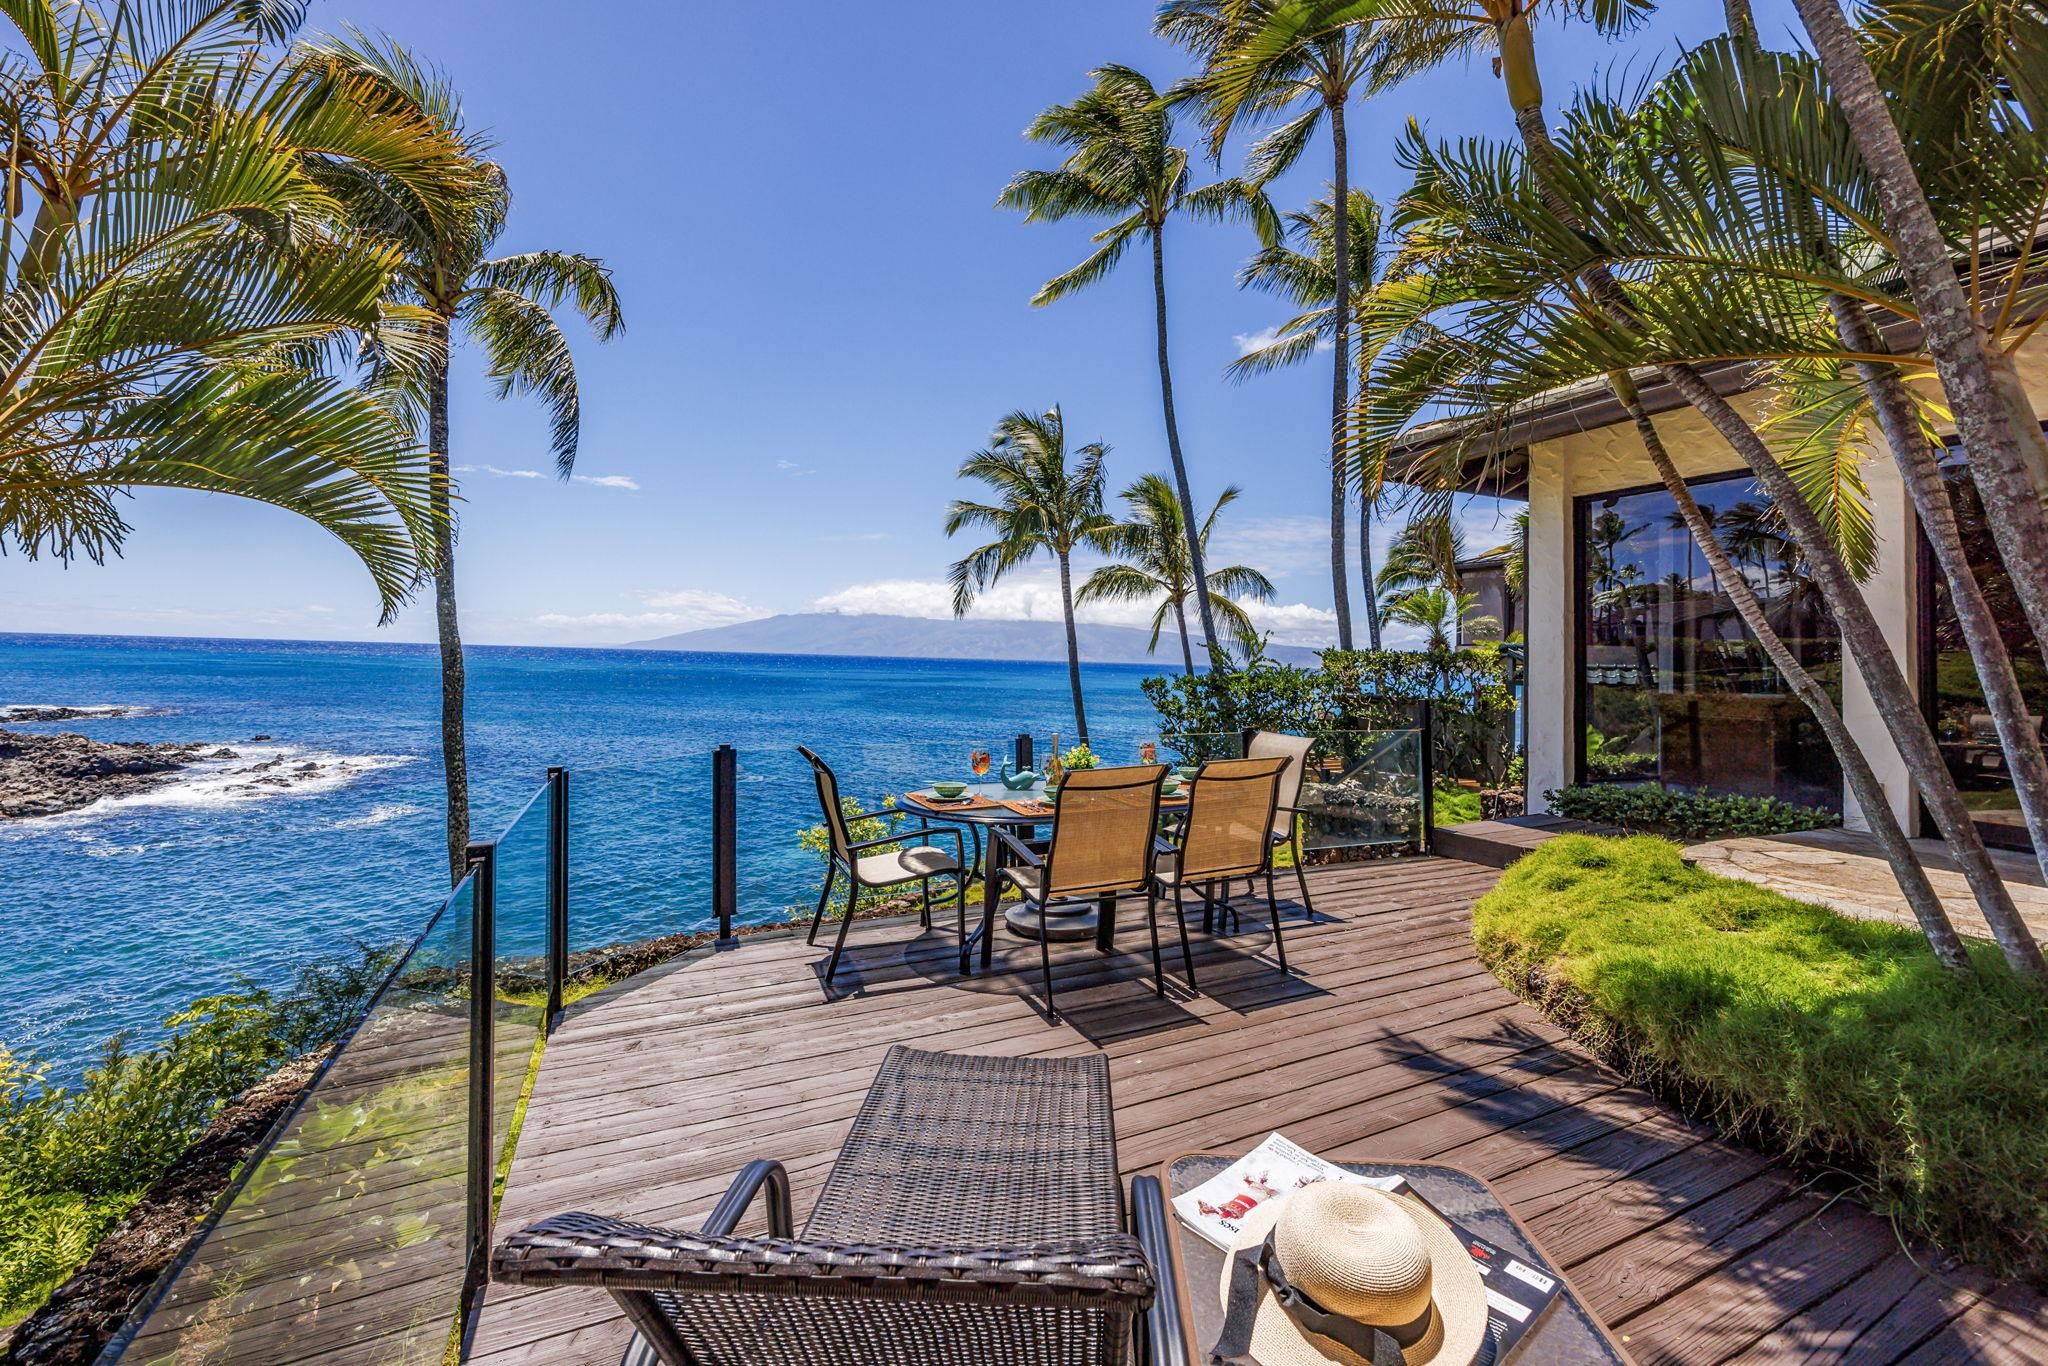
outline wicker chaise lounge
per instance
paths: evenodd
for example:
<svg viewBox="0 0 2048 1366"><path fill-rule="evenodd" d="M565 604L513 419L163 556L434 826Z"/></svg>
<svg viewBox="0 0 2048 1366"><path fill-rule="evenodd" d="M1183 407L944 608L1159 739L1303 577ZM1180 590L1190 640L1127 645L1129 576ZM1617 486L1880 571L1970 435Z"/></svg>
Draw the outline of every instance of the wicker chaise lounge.
<svg viewBox="0 0 2048 1366"><path fill-rule="evenodd" d="M787 1176L778 1162L753 1161L740 1174L699 1232L687 1233L578 1213L547 1219L505 1239L492 1258L492 1280L523 1285L601 1287L613 1294L638 1331L626 1366L808 1366L901 1363L933 1366L1124 1366L1137 1317L1154 1302L1154 1280L1140 1242L1125 1232L1106 1060L1100 1055L1048 1059L956 1055L891 1047L800 1235L793 1230ZM767 1237L738 1237L732 1230L765 1186L770 1230Z"/></svg>

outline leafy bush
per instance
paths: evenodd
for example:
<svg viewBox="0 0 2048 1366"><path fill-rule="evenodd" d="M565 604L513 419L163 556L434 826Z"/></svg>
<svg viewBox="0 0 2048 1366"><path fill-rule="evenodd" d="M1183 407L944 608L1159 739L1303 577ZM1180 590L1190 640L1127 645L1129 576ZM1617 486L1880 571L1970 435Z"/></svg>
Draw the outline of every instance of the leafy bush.
<svg viewBox="0 0 2048 1366"><path fill-rule="evenodd" d="M1834 812L1764 797L1673 791L1655 787L1608 784L1569 787L1544 793L1551 810L1560 816L1617 827L1629 833L1659 834L1682 840L1702 840L1738 836L1780 834L1839 826L1841 817Z"/></svg>
<svg viewBox="0 0 2048 1366"><path fill-rule="evenodd" d="M841 807L849 838L856 844L887 838L900 827L909 813L896 807L894 796L885 796L883 810L871 813L856 799L842 796ZM818 857L822 869L830 869L830 834L823 822L798 831L798 844ZM867 908L902 896L902 888L890 889L866 889L858 908ZM807 920L815 909L815 897L809 905L789 907L789 914L792 920ZM862 856L893 852L900 848L900 844L891 843L860 851ZM825 874L821 872L815 888L823 892ZM843 915L852 907L844 907L836 913ZM838 882L844 888L844 878Z"/></svg>
<svg viewBox="0 0 2048 1366"><path fill-rule="evenodd" d="M1662 839L1572 836L1552 840L1517 863L1475 908L1474 937L1480 956L1505 984L1641 1075L1673 1087L1703 1111L1771 1148L1863 1175L1878 1210L1963 1255L2038 1281L2048 1275L2048 1125L2047 997L2014 977L1991 945L1971 943L1972 975L1960 979L1942 968L1914 929L1857 919L1687 866L1677 847Z"/></svg>
<svg viewBox="0 0 2048 1366"><path fill-rule="evenodd" d="M1590 725L1585 736L1585 767L1589 773L1598 777L1612 779L1647 776L1655 769L1656 755L1633 752L1621 747L1624 742L1616 741Z"/></svg>
<svg viewBox="0 0 2048 1366"><path fill-rule="evenodd" d="M98 1241L205 1129L222 1104L288 1060L342 1033L395 960L397 950L364 948L354 957L318 963L301 971L290 993L282 997L244 980L234 991L200 999L165 1021L166 1036L147 1050L131 1051L124 1035L111 1038L75 1088L50 1083L48 1066L0 1046L0 1324L15 1322L33 1310L87 1257Z"/></svg>
<svg viewBox="0 0 2048 1366"><path fill-rule="evenodd" d="M1434 824L1440 826L1468 823L1482 819L1480 793L1455 785L1439 784L1434 795L1433 804Z"/></svg>

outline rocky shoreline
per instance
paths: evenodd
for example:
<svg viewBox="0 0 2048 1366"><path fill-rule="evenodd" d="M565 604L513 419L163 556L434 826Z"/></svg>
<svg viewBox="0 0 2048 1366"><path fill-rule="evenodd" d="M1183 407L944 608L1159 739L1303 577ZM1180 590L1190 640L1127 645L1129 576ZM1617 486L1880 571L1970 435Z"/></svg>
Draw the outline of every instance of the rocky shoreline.
<svg viewBox="0 0 2048 1366"><path fill-rule="evenodd" d="M49 816L83 808L103 799L131 795L159 787L196 762L238 758L232 749L195 743L103 742L73 733L42 734L0 729L0 819ZM9 720L72 719L68 717L23 716L18 708L10 713ZM58 712L76 709L47 708Z"/></svg>

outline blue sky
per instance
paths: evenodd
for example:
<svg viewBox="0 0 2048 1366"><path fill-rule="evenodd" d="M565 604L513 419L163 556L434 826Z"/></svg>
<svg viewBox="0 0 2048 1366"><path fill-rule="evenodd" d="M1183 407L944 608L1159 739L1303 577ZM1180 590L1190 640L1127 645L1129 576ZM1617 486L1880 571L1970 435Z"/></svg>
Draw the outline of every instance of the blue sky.
<svg viewBox="0 0 2048 1366"><path fill-rule="evenodd" d="M1025 6L897 0L882 5L635 3L567 7L536 0L318 0L310 28L386 31L451 73L473 123L494 133L517 200L502 248L563 247L606 257L626 301L627 333L606 347L580 340L585 419L577 482L551 478L544 417L532 404L491 400L473 355L458 360L452 454L466 474L458 573L468 639L478 643L604 644L799 609L943 613L945 567L962 549L941 534L956 467L1007 410L1063 405L1073 437L1110 442L1113 488L1167 464L1158 401L1148 272L1135 254L1106 285L1041 310L1027 304L1037 284L1085 254L1086 225L1027 225L991 205L1013 171L1051 160L1019 134L1039 108L1082 91L1090 68L1109 60L1141 67L1162 85L1186 69L1181 55L1152 36L1147 0L1042 0ZM381 631L366 575L338 544L289 515L238 500L149 492L125 504L134 529L123 556L102 566L0 559L0 629L425 641L434 633L428 601ZM1233 481L1245 487L1217 549L1269 572L1280 595L1262 620L1284 641L1328 640L1326 366L1232 384L1221 373L1242 346L1285 316L1281 305L1233 285L1252 238L1242 226L1177 225L1168 241L1170 310L1182 433L1199 502ZM1352 112L1353 178L1388 199L1402 187L1392 148L1411 114L1439 137L1511 132L1498 82L1484 63L1440 72ZM1680 0L1620 45L1556 23L1538 35L1553 110L1583 81L1631 81L1723 25L1718 2ZM984 605L989 616L1056 612L1050 574L1028 574ZM1283 209L1305 202L1328 174L1325 142L1273 191ZM1769 0L1758 8L1766 38L1789 43L1790 4ZM1506 535L1490 506L1466 513L1475 550Z"/></svg>

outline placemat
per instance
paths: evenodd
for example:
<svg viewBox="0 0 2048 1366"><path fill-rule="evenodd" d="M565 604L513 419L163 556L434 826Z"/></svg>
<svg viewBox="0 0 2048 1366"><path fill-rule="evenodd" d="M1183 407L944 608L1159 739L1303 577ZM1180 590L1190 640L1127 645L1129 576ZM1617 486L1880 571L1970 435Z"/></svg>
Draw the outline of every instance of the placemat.
<svg viewBox="0 0 2048 1366"><path fill-rule="evenodd" d="M1041 799L1024 799L1020 800L1007 800L1000 804L1020 815L1029 817L1050 818L1056 809L1052 803Z"/></svg>
<svg viewBox="0 0 2048 1366"><path fill-rule="evenodd" d="M939 811L967 811L988 809L1007 804L997 802L978 794L972 794L949 800L921 793L909 793L905 799L928 810Z"/></svg>

